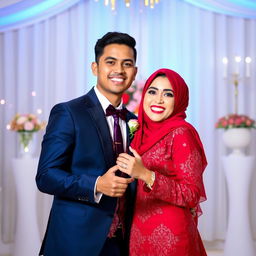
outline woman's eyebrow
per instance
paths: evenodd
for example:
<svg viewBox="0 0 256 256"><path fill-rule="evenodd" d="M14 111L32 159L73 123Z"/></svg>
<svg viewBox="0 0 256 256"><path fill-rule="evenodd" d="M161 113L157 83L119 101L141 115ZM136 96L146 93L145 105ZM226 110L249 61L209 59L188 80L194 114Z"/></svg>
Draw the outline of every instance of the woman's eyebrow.
<svg viewBox="0 0 256 256"><path fill-rule="evenodd" d="M152 86L147 89L150 89L159 90L159 89L153 86ZM163 91L169 91L173 92L173 90L171 89L163 89Z"/></svg>

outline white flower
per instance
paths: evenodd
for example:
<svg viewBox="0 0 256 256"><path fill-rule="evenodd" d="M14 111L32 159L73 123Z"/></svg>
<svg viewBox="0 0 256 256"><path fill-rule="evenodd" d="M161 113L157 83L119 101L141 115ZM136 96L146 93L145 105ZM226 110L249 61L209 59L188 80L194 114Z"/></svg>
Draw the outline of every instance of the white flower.
<svg viewBox="0 0 256 256"><path fill-rule="evenodd" d="M18 118L16 122L18 125L24 124L27 120L27 117L25 116L22 116L18 117Z"/></svg>
<svg viewBox="0 0 256 256"><path fill-rule="evenodd" d="M134 137L134 133L136 132L139 127L139 123L137 119L130 119L128 122L129 129L130 133L129 132L130 138L133 138Z"/></svg>

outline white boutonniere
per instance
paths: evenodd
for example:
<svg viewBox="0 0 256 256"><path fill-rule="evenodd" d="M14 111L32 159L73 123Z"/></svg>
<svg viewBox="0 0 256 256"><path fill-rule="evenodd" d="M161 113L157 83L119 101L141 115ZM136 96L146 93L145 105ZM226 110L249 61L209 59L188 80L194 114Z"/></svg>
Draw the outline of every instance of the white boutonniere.
<svg viewBox="0 0 256 256"><path fill-rule="evenodd" d="M139 127L139 123L137 119L130 119L128 122L129 130L129 134L131 140L133 138L135 133Z"/></svg>

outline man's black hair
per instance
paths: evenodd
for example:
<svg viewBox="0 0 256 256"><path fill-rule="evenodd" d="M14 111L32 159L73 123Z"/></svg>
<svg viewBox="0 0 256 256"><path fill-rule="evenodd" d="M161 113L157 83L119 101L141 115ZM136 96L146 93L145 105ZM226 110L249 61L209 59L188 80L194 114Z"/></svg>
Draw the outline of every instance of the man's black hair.
<svg viewBox="0 0 256 256"><path fill-rule="evenodd" d="M136 42L134 38L129 35L125 33L117 32L107 32L109 33L105 34L102 38L98 39L94 49L95 53L95 62L97 63L99 62L99 58L103 55L104 49L107 45L112 44L123 44L133 49L134 55L134 59L136 62L137 52L135 48Z"/></svg>

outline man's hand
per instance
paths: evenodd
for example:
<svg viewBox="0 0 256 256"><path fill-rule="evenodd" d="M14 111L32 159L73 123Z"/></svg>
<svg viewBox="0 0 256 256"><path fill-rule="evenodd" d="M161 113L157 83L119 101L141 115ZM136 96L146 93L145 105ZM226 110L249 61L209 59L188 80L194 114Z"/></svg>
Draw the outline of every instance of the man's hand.
<svg viewBox="0 0 256 256"><path fill-rule="evenodd" d="M115 197L122 197L125 192L127 188L128 184L134 181L134 178L124 178L116 176L115 177L115 172L120 168L116 165L111 168L102 176L100 176L97 182L96 187L96 192L98 193L102 193L108 196Z"/></svg>

